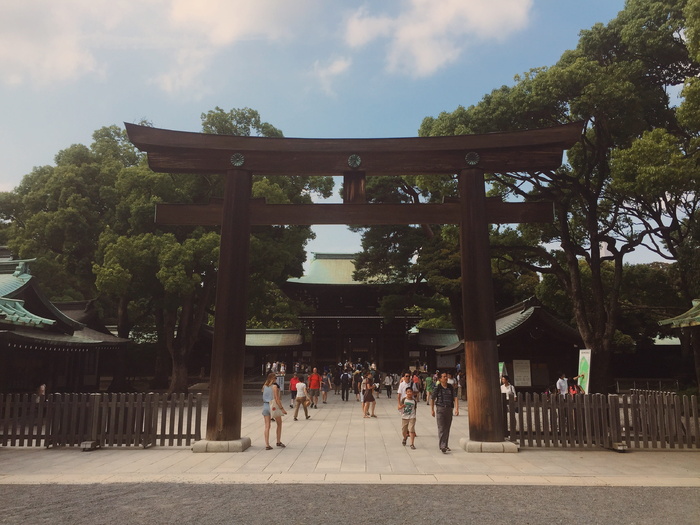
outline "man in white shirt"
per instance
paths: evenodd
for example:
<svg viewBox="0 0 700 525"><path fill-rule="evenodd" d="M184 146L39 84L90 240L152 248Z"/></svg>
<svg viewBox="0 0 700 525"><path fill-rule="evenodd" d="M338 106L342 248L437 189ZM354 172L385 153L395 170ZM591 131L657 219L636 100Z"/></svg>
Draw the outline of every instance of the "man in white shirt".
<svg viewBox="0 0 700 525"><path fill-rule="evenodd" d="M558 380L556 384L556 387L558 391L562 396L566 396L568 393L568 379L566 378L566 374L562 372L560 375ZM582 374L574 377L573 379L575 380L579 378L585 376Z"/></svg>
<svg viewBox="0 0 700 525"><path fill-rule="evenodd" d="M406 396L406 389L411 388L415 391L413 387L413 383L411 379L411 374L409 371L405 371L398 387L397 402L397 410Z"/></svg>

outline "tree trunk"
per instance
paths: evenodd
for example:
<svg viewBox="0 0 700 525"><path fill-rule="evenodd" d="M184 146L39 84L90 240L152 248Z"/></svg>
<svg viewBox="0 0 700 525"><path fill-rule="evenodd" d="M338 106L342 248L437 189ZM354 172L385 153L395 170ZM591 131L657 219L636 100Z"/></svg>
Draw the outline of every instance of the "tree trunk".
<svg viewBox="0 0 700 525"><path fill-rule="evenodd" d="M611 355L610 351L600 350L591 352L591 375L589 379L589 391L586 393L601 393L605 394L612 393ZM572 372L571 376L576 375Z"/></svg>
<svg viewBox="0 0 700 525"><path fill-rule="evenodd" d="M158 389L163 389L167 387L170 370L170 364L171 360L167 346L164 323L165 323L163 310L160 308L155 308L155 319L156 329L158 336L157 341L154 376L151 382L151 388Z"/></svg>
<svg viewBox="0 0 700 525"><path fill-rule="evenodd" d="M159 341L157 345L155 363L154 375L150 384L153 389L163 389L168 386L171 366L170 365L171 361L170 354L163 344Z"/></svg>
<svg viewBox="0 0 700 525"><path fill-rule="evenodd" d="M172 354L172 370L170 380L170 384L168 388L168 393L188 393L188 372L186 360L177 349L172 349L171 356Z"/></svg>
<svg viewBox="0 0 700 525"><path fill-rule="evenodd" d="M112 381L108 389L109 392L126 392L129 388L127 382L127 349L125 348L113 356ZM117 312L117 335L121 338L128 339L130 334L131 324L128 317L128 308L129 300L126 296L119 297Z"/></svg>

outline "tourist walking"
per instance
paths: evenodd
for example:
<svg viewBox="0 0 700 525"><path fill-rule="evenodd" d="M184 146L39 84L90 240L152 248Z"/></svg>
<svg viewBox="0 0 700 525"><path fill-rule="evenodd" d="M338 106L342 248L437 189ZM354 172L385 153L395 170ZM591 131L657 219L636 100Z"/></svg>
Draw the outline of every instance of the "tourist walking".
<svg viewBox="0 0 700 525"><path fill-rule="evenodd" d="M500 389L502 394L506 394L506 400L510 400L511 396L515 400L516 393L514 386L510 382L508 374L501 377L501 384Z"/></svg>
<svg viewBox="0 0 700 525"><path fill-rule="evenodd" d="M342 373L340 377L341 397L343 401L347 402L349 397L349 392L351 385L352 381L352 377L349 370L345 369Z"/></svg>
<svg viewBox="0 0 700 525"><path fill-rule="evenodd" d="M387 397L388 398L390 399L392 395L393 378L391 374L387 373L384 378L384 386L386 391Z"/></svg>
<svg viewBox="0 0 700 525"><path fill-rule="evenodd" d="M334 395L338 395L340 392L341 385L340 380L340 378L343 372L342 368L340 368L343 365L339 363L339 368L336 369L335 373L333 377Z"/></svg>
<svg viewBox="0 0 700 525"><path fill-rule="evenodd" d="M356 401L359 402L360 398L362 382L362 375L359 370L355 370L353 374L353 387L354 393L356 397Z"/></svg>
<svg viewBox="0 0 700 525"><path fill-rule="evenodd" d="M299 376L299 380L296 386L297 391L297 395L295 400L294 421L297 421L297 418L300 404L302 406L307 420L310 418L308 411L308 392L304 380L304 376Z"/></svg>
<svg viewBox="0 0 700 525"><path fill-rule="evenodd" d="M409 371L405 371L399 383L397 391L397 408L401 403L406 396L406 389L412 389L414 394L417 394L417 387L411 379L411 374Z"/></svg>
<svg viewBox="0 0 700 525"><path fill-rule="evenodd" d="M374 396L374 384L371 372L367 372L365 379L362 383L363 401L362 406L363 416L366 418L372 417L376 418L375 412L376 402ZM371 415L369 414L371 409Z"/></svg>
<svg viewBox="0 0 700 525"><path fill-rule="evenodd" d="M290 394L291 397L290 402L290 408L294 408L295 399L297 394L296 385L298 384L299 380L297 372L294 372L289 384Z"/></svg>
<svg viewBox="0 0 700 525"><path fill-rule="evenodd" d="M414 442L416 437L415 428L417 412L417 399L414 399L413 393L413 389L408 389L406 392L406 396L403 401L399 406L399 411L402 418L402 433L403 439L401 444L405 446L410 435L410 448L415 450Z"/></svg>
<svg viewBox="0 0 700 525"><path fill-rule="evenodd" d="M424 399L429 406L435 383L433 378L429 373L424 380L425 387L424 385L425 392Z"/></svg>
<svg viewBox="0 0 700 525"><path fill-rule="evenodd" d="M308 378L308 392L310 397L311 407L317 409L318 400L321 387L322 379L321 375L318 372L315 366Z"/></svg>
<svg viewBox="0 0 700 525"><path fill-rule="evenodd" d="M272 450L270 443L269 437L271 425L271 420L275 419L276 425L276 446L284 448L286 446L281 442L282 424L282 416L287 413L282 404L279 387L276 381L276 374L270 371L262 388L263 409L262 412L264 420L264 437L266 450Z"/></svg>
<svg viewBox="0 0 700 525"><path fill-rule="evenodd" d="M454 386L448 383L448 374L444 372L440 374L438 383L435 386L431 400L431 415L436 418L438 433L439 447L442 453L445 454L452 449L449 448L449 436L453 415L459 415L459 401Z"/></svg>
<svg viewBox="0 0 700 525"><path fill-rule="evenodd" d="M327 399L328 393L332 387L332 377L330 372L326 371L323 375L321 386L322 400L322 404L327 404Z"/></svg>

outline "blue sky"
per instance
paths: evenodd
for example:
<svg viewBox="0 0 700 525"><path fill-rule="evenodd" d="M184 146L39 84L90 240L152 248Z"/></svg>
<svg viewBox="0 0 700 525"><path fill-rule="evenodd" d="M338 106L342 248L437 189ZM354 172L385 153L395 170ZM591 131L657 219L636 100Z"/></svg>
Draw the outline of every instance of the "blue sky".
<svg viewBox="0 0 700 525"><path fill-rule="evenodd" d="M52 164L55 154L74 143L90 144L92 132L103 126L147 119L159 128L200 131L201 114L217 106L225 109L250 107L289 137L388 137L415 136L423 118L477 103L488 91L513 83L513 77L530 69L554 64L565 50L576 47L579 31L614 18L624 6L624 0L384 0L375 2L303 0L107 0L11 0L0 4L0 192L13 189L34 166ZM344 227L316 227L319 238L309 246L310 251L346 252L359 250L359 237L346 233Z"/></svg>

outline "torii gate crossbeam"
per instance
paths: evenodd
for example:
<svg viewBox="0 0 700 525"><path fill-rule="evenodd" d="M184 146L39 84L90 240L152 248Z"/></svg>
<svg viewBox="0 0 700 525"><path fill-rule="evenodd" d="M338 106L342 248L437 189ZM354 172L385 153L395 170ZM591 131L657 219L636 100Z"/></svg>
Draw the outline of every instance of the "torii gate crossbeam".
<svg viewBox="0 0 700 525"><path fill-rule="evenodd" d="M556 127L516 132L446 137L379 139L295 139L227 136L172 131L126 124L129 138L136 147L147 152L150 167L159 172L218 173L227 175L224 201L206 206L167 205L158 207L158 222L173 224L221 224L221 251L218 277L207 436L212 441L240 440L245 331L249 233L251 224L459 224L462 280L463 305L470 441L503 442L504 432L497 374L497 351L488 234L488 222L510 223L552 220L552 206L546 203L503 203L485 198L484 172L522 172L558 169L564 151L580 138L583 124L574 123ZM365 176L459 173L459 201L435 205L400 205L364 204ZM270 175L344 175L346 183L345 205L270 205L251 199L252 173Z"/></svg>

